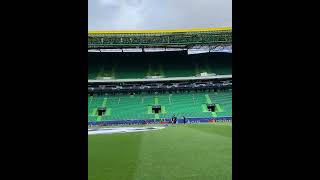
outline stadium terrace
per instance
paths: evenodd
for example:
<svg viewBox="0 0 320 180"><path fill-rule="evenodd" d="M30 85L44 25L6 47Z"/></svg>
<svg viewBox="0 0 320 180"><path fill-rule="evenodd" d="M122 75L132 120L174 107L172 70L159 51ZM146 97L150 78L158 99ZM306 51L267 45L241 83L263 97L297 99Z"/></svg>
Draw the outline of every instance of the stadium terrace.
<svg viewBox="0 0 320 180"><path fill-rule="evenodd" d="M121 124L128 121L137 122L144 120L157 122L161 120L168 121L173 114L178 115L179 119L183 116L190 118L206 118L205 123L214 118L232 118L232 53L224 53L225 48L232 50L232 28L208 28L204 29L151 30L133 31L88 31L88 125L107 124ZM153 110L155 106L159 107L158 111ZM198 53L189 53L196 49Z"/></svg>

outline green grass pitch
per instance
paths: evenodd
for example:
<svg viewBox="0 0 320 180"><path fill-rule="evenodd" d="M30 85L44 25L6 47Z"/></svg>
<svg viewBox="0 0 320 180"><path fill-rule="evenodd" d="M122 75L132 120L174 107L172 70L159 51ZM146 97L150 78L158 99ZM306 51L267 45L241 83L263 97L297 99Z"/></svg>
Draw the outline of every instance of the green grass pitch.
<svg viewBox="0 0 320 180"><path fill-rule="evenodd" d="M142 132L102 135L89 135L88 159L89 163L88 166L89 180L232 180L232 125L228 123L217 123L215 124L189 124L186 126L179 124L175 127L170 126L164 129L146 132Z"/></svg>

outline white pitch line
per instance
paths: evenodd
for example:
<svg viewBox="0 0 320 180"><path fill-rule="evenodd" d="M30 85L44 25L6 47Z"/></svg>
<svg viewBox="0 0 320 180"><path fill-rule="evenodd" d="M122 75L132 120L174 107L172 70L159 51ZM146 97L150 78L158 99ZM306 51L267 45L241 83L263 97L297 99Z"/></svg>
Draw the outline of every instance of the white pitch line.
<svg viewBox="0 0 320 180"><path fill-rule="evenodd" d="M121 133L138 132L150 131L159 130L164 128L166 127L123 127L119 128L108 128L92 129L88 129L88 135L106 134Z"/></svg>

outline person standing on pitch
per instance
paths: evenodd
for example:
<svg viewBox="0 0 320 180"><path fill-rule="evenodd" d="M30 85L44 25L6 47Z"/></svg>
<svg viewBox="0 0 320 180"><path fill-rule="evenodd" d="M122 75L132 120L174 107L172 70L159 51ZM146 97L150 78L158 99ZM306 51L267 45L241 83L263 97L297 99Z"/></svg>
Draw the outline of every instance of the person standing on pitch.
<svg viewBox="0 0 320 180"><path fill-rule="evenodd" d="M174 127L176 125L177 121L177 117L175 115L174 117Z"/></svg>
<svg viewBox="0 0 320 180"><path fill-rule="evenodd" d="M186 118L187 117L183 116L183 122L185 126L186 124Z"/></svg>
<svg viewBox="0 0 320 180"><path fill-rule="evenodd" d="M173 115L171 120L173 127L176 122L176 117L177 116Z"/></svg>
<svg viewBox="0 0 320 180"><path fill-rule="evenodd" d="M173 125L174 118L174 114L171 119L171 124Z"/></svg>

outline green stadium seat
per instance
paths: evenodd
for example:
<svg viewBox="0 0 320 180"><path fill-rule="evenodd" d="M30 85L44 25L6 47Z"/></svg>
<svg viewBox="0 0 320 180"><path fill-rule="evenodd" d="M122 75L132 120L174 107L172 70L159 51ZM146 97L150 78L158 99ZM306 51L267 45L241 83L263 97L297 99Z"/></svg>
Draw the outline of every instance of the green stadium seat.
<svg viewBox="0 0 320 180"><path fill-rule="evenodd" d="M144 94L132 96L125 95L103 96L88 96L88 121L96 121L99 119L95 113L96 108L102 106L105 100L106 107L111 109L111 113L106 115L102 116L100 120L123 120L146 119L155 119L155 114L151 113L150 115L148 112L148 105L153 105L155 102L155 96L158 100L158 103L165 109L165 113L160 113L159 116L161 118L171 118L174 113L178 117L184 116L192 118L205 118L212 117L211 112L206 111L205 113L201 107L207 103L206 95L208 95L213 103L220 105L222 111L216 113L218 117L232 116L232 91L227 91L218 93L210 92L199 92L168 94L169 93L163 94L154 95L148 94Z"/></svg>
<svg viewBox="0 0 320 180"><path fill-rule="evenodd" d="M164 59L163 56L156 55L142 56L137 55L125 56L109 56L105 55L101 56L90 55L89 52L88 71L88 79L95 79L103 77L111 77L117 79L128 79L145 78L148 76L179 77L185 77L194 76L198 75L203 72L212 73L220 75L227 75L232 74L232 61L229 55L190 55L168 56Z"/></svg>

